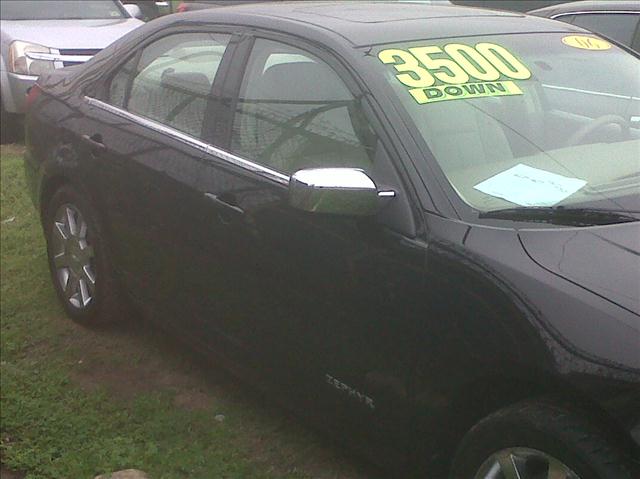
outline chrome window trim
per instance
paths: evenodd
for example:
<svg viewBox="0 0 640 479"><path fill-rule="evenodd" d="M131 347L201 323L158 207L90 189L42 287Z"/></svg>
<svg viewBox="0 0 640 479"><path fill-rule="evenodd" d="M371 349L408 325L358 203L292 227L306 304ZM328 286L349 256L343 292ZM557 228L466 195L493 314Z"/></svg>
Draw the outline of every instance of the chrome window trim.
<svg viewBox="0 0 640 479"><path fill-rule="evenodd" d="M82 63L87 61L91 59L93 55L63 55L55 53L47 53L27 52L26 56L34 60L56 61L67 62L73 62Z"/></svg>
<svg viewBox="0 0 640 479"><path fill-rule="evenodd" d="M228 163L285 186L289 186L290 177L277 171L238 156L225 150L219 148L206 143L180 131L153 120L142 117L89 96L84 96L85 100L92 105L134 122L158 132L165 134L190 146L192 146L206 153L214 156Z"/></svg>
<svg viewBox="0 0 640 479"><path fill-rule="evenodd" d="M585 11L565 12L553 15L549 18L556 19L565 16L575 15L598 14L635 14L640 15L640 11L626 10L595 10L593 11Z"/></svg>
<svg viewBox="0 0 640 479"><path fill-rule="evenodd" d="M640 100L640 97L628 96L615 94L611 93L590 91L586 90L568 87L558 86L547 84L542 83L543 87L551 89L565 91L569 91L588 94L597 96L601 96L629 100L633 101Z"/></svg>

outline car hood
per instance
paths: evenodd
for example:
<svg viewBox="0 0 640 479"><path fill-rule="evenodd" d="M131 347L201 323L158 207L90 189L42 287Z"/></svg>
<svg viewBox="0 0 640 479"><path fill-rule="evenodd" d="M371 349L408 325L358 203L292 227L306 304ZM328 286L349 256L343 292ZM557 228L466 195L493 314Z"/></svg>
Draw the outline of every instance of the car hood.
<svg viewBox="0 0 640 479"><path fill-rule="evenodd" d="M2 42L7 43L16 40L26 41L57 49L101 49L107 46L125 34L144 24L139 19L127 18L120 19L72 20L34 20L2 21Z"/></svg>
<svg viewBox="0 0 640 479"><path fill-rule="evenodd" d="M530 257L541 266L551 272L579 285L633 313L640 315L640 222L585 228L550 230L536 230L520 231L520 236L523 246Z"/></svg>

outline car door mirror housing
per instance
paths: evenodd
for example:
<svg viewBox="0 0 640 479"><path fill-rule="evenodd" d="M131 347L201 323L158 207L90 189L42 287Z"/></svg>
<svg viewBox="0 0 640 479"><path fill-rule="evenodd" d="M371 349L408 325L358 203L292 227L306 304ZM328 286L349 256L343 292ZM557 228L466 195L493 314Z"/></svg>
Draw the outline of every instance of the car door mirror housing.
<svg viewBox="0 0 640 479"><path fill-rule="evenodd" d="M342 215L359 216L367 216L375 214L378 210L381 202L381 197L393 196L394 192L380 192L374 182L363 170L354 168L320 168L318 169L306 169L298 171L291 176L289 186L289 203L293 208L307 212Z"/></svg>

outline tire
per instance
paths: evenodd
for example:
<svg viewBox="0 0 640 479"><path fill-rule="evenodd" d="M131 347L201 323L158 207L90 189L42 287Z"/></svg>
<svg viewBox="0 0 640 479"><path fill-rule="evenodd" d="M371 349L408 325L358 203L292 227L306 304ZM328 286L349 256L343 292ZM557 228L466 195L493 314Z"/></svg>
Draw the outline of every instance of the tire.
<svg viewBox="0 0 640 479"><path fill-rule="evenodd" d="M105 325L122 321L129 313L125 296L120 292L109 255L103 226L95 209L85 196L69 185L64 185L53 194L47 206L43 223L47 245L48 258L52 281L58 297L68 316L73 320L81 324L91 326ZM74 231L68 218L70 211L76 231ZM65 233L69 240L64 239Z"/></svg>
<svg viewBox="0 0 640 479"><path fill-rule="evenodd" d="M561 466L554 462L555 466L544 465L544 460L548 459L550 465L555 459L576 475L567 474L566 478L595 479L633 479L639 477L632 471L634 467L630 457L622 449L615 446L616 442L601 428L587 418L549 401L538 400L519 403L499 411L483 419L469 431L463 439L454 458L451 479L468 479L502 477L499 472L495 477L486 472L494 462L498 452L519 464L521 479L546 477L550 468Z"/></svg>

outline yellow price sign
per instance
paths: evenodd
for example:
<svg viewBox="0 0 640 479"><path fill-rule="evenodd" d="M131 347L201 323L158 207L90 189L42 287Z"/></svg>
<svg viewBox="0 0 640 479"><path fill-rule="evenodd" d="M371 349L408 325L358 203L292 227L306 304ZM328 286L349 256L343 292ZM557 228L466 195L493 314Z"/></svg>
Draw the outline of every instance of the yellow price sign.
<svg viewBox="0 0 640 479"><path fill-rule="evenodd" d="M425 46L411 47L406 50L394 48L381 51L378 55L379 61L393 66L396 71L396 79L408 88L409 92L417 103L422 104L451 100L493 96L523 95L523 92L513 80L525 80L531 78L531 72L517 57L500 45L483 42L473 46L455 43L448 44L443 47L435 46Z"/></svg>

